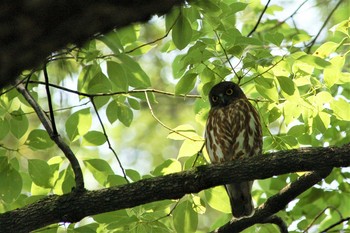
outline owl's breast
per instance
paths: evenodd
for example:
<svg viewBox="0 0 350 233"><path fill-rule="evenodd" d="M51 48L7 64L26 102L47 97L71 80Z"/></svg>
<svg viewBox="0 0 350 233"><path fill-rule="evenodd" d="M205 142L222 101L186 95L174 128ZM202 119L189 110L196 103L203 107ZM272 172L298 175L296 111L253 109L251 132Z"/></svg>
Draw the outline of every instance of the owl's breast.
<svg viewBox="0 0 350 233"><path fill-rule="evenodd" d="M213 163L236 159L243 156L250 156L260 154L262 149L262 138L261 127L259 117L254 107L250 104L248 100L241 99L223 108L212 109L210 110L206 128L206 147L210 158Z"/></svg>

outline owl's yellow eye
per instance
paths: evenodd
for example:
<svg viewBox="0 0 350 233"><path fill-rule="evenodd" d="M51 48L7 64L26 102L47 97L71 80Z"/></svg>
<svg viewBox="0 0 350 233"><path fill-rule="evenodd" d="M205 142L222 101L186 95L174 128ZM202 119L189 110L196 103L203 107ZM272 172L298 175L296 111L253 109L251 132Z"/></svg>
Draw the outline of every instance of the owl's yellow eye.
<svg viewBox="0 0 350 233"><path fill-rule="evenodd" d="M231 89L227 89L226 92L227 95L232 95L233 93L233 89L229 88Z"/></svg>
<svg viewBox="0 0 350 233"><path fill-rule="evenodd" d="M218 101L218 97L216 96L212 96L211 98L213 102L217 102Z"/></svg>

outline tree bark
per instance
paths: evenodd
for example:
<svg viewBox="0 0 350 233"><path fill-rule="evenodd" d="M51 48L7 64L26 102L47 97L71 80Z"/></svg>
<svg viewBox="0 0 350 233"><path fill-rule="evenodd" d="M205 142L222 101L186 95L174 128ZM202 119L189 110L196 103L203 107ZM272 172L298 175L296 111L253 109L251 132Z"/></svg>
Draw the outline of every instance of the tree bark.
<svg viewBox="0 0 350 233"><path fill-rule="evenodd" d="M149 20L152 15L158 14L162 15L170 11L174 5L183 3L185 0L150 0L146 1L140 0L101 0L97 1L89 0L78 0L74 1L66 0L48 0L26 1L22 0L12 1L7 0L0 3L0 81L0 88L3 87L18 76L24 70L34 68L44 61L47 56L69 44L75 44L80 45L98 33L104 33L110 31L115 28L119 28L135 22L143 22Z"/></svg>
<svg viewBox="0 0 350 233"><path fill-rule="evenodd" d="M159 177L151 178L128 184L94 191L74 192L60 196L54 195L46 197L37 202L28 205L22 208L7 212L0 215L0 232L28 232L53 223L64 222L77 222L84 217L111 211L134 207L143 204L166 199L177 199L189 193L196 193L208 188L232 182L232 179L239 182L257 179L263 179L282 174L305 171L320 170L328 170L334 167L343 167L350 166L350 143L341 147L310 148L277 152L243 159L223 164L200 166L190 170ZM290 200L290 193L281 193L280 197L274 199L266 204L271 214L280 208L282 202L282 209ZM297 194L309 188L305 183L291 186L290 192ZM262 222L266 217L266 209L258 209L257 213L264 219L255 219L254 222ZM317 174L315 179L311 174L312 181L324 177Z"/></svg>

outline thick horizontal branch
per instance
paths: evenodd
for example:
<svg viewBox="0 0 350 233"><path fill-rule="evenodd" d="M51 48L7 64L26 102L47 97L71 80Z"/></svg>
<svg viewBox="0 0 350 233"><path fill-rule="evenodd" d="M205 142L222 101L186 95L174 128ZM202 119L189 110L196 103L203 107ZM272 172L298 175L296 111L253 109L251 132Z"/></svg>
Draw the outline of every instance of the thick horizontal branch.
<svg viewBox="0 0 350 233"><path fill-rule="evenodd" d="M158 177L141 180L137 182L120 186L94 191L88 191L81 193L71 193L60 196L53 195L19 209L13 210L0 215L0 227L1 231L27 232L53 223L62 222L75 222L80 220L84 217L115 210L129 208L143 204L166 199L177 199L189 193L197 193L205 189L231 182L234 180L238 182L256 179L263 179L277 175L296 172L328 169L334 167L345 167L350 166L350 143L341 147L313 148L277 152L230 162L225 164L201 166L191 170Z"/></svg>
<svg viewBox="0 0 350 233"><path fill-rule="evenodd" d="M286 205L302 193L310 188L319 182L330 174L331 169L327 169L325 170L312 172L306 174L302 176L296 181L290 184L285 187L277 194L269 198L265 203L260 206L252 217L232 221L219 228L216 232L223 233L229 233L240 232L248 227L253 225L257 223L274 223L269 220L276 220L271 217L279 211L285 209ZM283 223L277 222L279 226ZM279 221L282 219L276 219ZM285 229L282 230L285 231Z"/></svg>
<svg viewBox="0 0 350 233"><path fill-rule="evenodd" d="M149 20L152 15L159 14L165 14L175 5L183 3L185 0L147 0L149 1L135 0L130 1L124 0L101 0L97 1L89 0L78 0L74 1L66 0L50 0L26 1L21 0L17 1L2 1L0 4L0 28L1 32L0 37L0 88L18 76L23 70L34 68L44 61L47 56L69 44L76 44L80 45L98 33L104 33L110 31L115 28L119 28L135 22L143 22Z"/></svg>

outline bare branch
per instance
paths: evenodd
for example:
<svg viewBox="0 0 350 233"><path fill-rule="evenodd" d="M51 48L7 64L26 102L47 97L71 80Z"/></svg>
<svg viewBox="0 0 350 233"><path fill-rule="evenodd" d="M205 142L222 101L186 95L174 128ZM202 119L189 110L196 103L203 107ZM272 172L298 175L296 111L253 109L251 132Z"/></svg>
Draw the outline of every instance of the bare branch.
<svg viewBox="0 0 350 233"><path fill-rule="evenodd" d="M37 202L28 205L22 208L0 214L0 229L5 232L27 232L56 222L76 222L87 216L133 207L143 204L166 199L178 199L187 194L196 193L208 188L229 183L234 179L239 182L257 179L263 179L278 175L294 172L309 171L316 167L322 170L334 167L341 167L350 166L350 143L341 147L315 148L307 148L296 150L283 151L242 159L221 164L200 166L191 170L143 180L128 184L94 191L87 191L80 193L74 192L60 196L56 195L47 196ZM283 209L289 202L308 187L322 179L329 172L314 172L303 176L297 181L286 187L278 194L268 199L268 201L258 208L255 215L249 220L249 224L246 220L233 223L235 227L239 226L246 228L257 222L263 222L266 218Z"/></svg>
<svg viewBox="0 0 350 233"><path fill-rule="evenodd" d="M151 104L149 100L148 94L149 93L145 92L146 101L149 109L153 118L162 126L168 130L172 133L178 134L179 135L192 141L203 141L202 139L198 139L189 137L187 135L183 134L182 133L172 129L166 125L155 115Z"/></svg>
<svg viewBox="0 0 350 233"><path fill-rule="evenodd" d="M263 223L270 222L269 218L273 215L279 211L283 210L288 203L294 199L299 195L329 175L331 171L329 168L324 170L308 173L302 176L296 181L290 184L285 187L277 194L269 198L265 203L260 206L252 217L248 218L241 219L236 221L234 220L219 228L216 232L225 233L239 232L257 223ZM282 228L281 232L285 232L285 226L279 225L280 229Z"/></svg>
<svg viewBox="0 0 350 233"><path fill-rule="evenodd" d="M117 161L122 172L123 176L127 183L130 183L126 176L125 169L124 169L122 164L116 152L113 148L111 144L108 136L101 118L99 114L98 110L96 106L93 98L91 98L91 102L100 124L103 131L103 133L105 137L109 148L112 152L117 160Z"/></svg>
<svg viewBox="0 0 350 233"><path fill-rule="evenodd" d="M323 23L323 24L319 30L317 34L314 38L307 46L307 53L310 53L311 49L315 43L321 33L333 14L343 1L344 0L339 0L335 7L332 10L329 14L326 19Z"/></svg>
<svg viewBox="0 0 350 233"><path fill-rule="evenodd" d="M32 97L30 93L25 87L23 83L17 83L16 88L23 96L32 107L36 113L39 119L48 133L50 137L56 144L61 150L70 162L75 175L75 181L76 189L75 191L79 192L84 190L84 183L82 171L78 161L73 152L70 148L58 134L55 135L53 132L52 123L45 113L41 108L34 98Z"/></svg>
<svg viewBox="0 0 350 233"><path fill-rule="evenodd" d="M321 233L325 233L332 229L333 228L339 225L344 222L350 221L350 217L346 217L348 218L343 218L338 221L325 229L320 231Z"/></svg>
<svg viewBox="0 0 350 233"><path fill-rule="evenodd" d="M251 31L247 34L247 37L249 37L255 32L259 25L263 16L267 9L269 5L271 0L268 0L268 1L265 6L258 19L255 25Z"/></svg>
<svg viewBox="0 0 350 233"><path fill-rule="evenodd" d="M45 64L43 69L45 81L45 86L47 97L47 98L49 109L50 116L52 128L52 137L56 137L58 134L55 121L53 108L52 104L50 91L49 84L49 79L47 71L47 65Z"/></svg>
<svg viewBox="0 0 350 233"><path fill-rule="evenodd" d="M173 93L160 90L152 89L153 88L131 90L126 92L120 92L102 93L98 93L92 94L78 91L63 87L55 84L49 83L49 86L54 87L61 90L75 94L87 97L94 97L105 96L124 95L128 95L138 93L146 93L144 92L159 94L177 97L194 98L201 98L201 96L199 95L186 95L180 94L182 95L176 95ZM29 83L46 85L45 84L45 82L39 81L30 81Z"/></svg>

